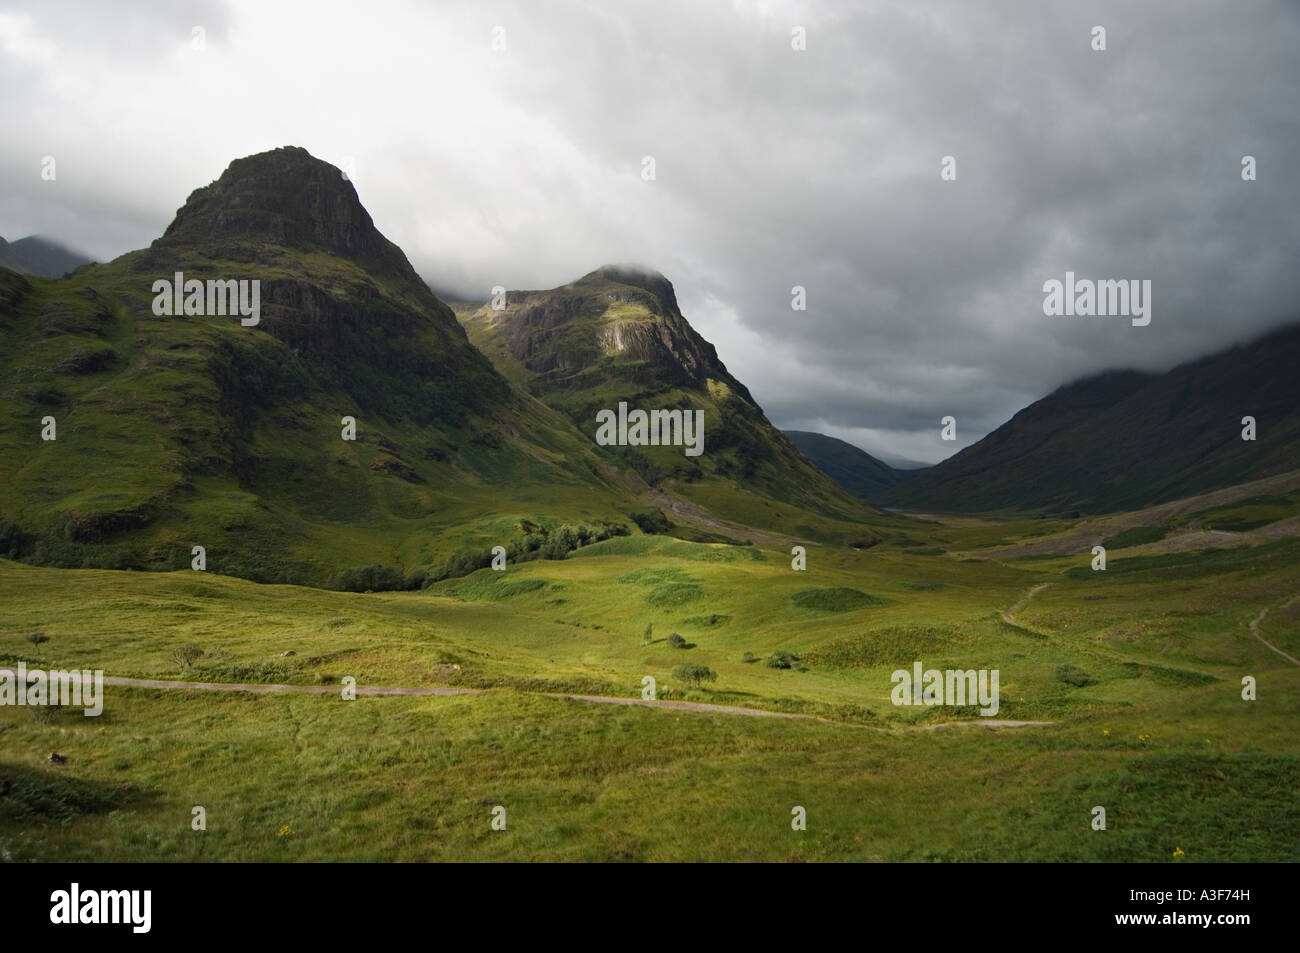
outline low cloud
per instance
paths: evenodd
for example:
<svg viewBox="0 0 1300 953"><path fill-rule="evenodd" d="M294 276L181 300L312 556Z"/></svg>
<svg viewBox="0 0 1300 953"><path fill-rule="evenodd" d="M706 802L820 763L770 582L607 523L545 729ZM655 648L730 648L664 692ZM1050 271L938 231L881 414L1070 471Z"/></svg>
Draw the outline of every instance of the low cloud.
<svg viewBox="0 0 1300 953"><path fill-rule="evenodd" d="M438 289L485 300L491 287L551 288L607 262L641 261L671 278L684 312L780 427L823 430L885 457L935 461L993 429L1026 404L1077 376L1118 365L1158 370L1251 337L1298 315L1292 292L1300 188L1288 168L1299 138L1294 115L1300 12L1291 2L1225 4L1200 0L1094 4L883 2L864 10L843 3L437 3L315 4L310 10L268 2L101 5L48 0L0 5L0 123L0 233L11 240L40 232L105 260L156 238L192 189L212 181L233 157L294 143L337 165L352 160L359 193L379 226ZM1083 277L1151 279L1154 320L1144 329L1121 319L1044 317L1042 283L1069 270ZM958 417L958 443L938 440L941 416ZM1258 181L1242 182L1239 162L1248 153L1258 160ZM942 156L956 157L956 181L940 181ZM44 155L57 157L57 181L40 179ZM792 286L807 289L807 311L790 309ZM1106 27L1106 52L1089 48L1094 25ZM791 49L792 29L804 27L807 50ZM655 180L642 178L643 156L655 157Z"/></svg>

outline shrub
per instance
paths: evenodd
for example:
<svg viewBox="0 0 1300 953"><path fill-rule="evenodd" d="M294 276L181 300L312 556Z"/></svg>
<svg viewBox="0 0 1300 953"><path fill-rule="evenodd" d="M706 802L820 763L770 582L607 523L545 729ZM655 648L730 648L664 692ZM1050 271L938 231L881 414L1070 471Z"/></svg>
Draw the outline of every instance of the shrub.
<svg viewBox="0 0 1300 953"><path fill-rule="evenodd" d="M338 574L335 580L334 589L355 592L398 590L405 586L406 578L399 568L372 564L367 566L347 569Z"/></svg>
<svg viewBox="0 0 1300 953"><path fill-rule="evenodd" d="M444 578L465 576L479 569L485 568L490 565L492 557L490 550L483 548L461 550L447 559L443 572Z"/></svg>
<svg viewBox="0 0 1300 953"><path fill-rule="evenodd" d="M766 667L778 669L788 669L792 668L797 660L797 656L785 651L775 651L767 657L764 663Z"/></svg>
<svg viewBox="0 0 1300 953"><path fill-rule="evenodd" d="M627 514L644 534L667 534L672 525L661 510L654 508L651 512L635 512Z"/></svg>
<svg viewBox="0 0 1300 953"><path fill-rule="evenodd" d="M579 547L579 538L575 531L566 525L561 527L549 536L546 542L541 545L539 551L542 558L555 560L562 559L570 552Z"/></svg>
<svg viewBox="0 0 1300 953"><path fill-rule="evenodd" d="M1098 680L1076 666L1069 664L1062 664L1056 668L1056 676L1062 681L1076 687L1081 687L1096 684Z"/></svg>
<svg viewBox="0 0 1300 953"><path fill-rule="evenodd" d="M687 644L685 639L680 634L673 632L668 637L667 641L670 647L677 648L684 648Z"/></svg>
<svg viewBox="0 0 1300 953"><path fill-rule="evenodd" d="M752 663L757 661L757 658L752 651L746 651L742 657L741 662L747 664Z"/></svg>
<svg viewBox="0 0 1300 953"><path fill-rule="evenodd" d="M196 661L204 655L203 649L193 644L185 644L174 648L171 653L171 658L182 671L186 670Z"/></svg>
<svg viewBox="0 0 1300 953"><path fill-rule="evenodd" d="M0 558L19 560L31 553L35 543L35 537L25 532L16 524L8 520L0 519Z"/></svg>
<svg viewBox="0 0 1300 953"><path fill-rule="evenodd" d="M701 663L689 662L678 666L673 671L673 676L681 681L697 686L704 682L712 682L717 680L717 673Z"/></svg>
<svg viewBox="0 0 1300 953"><path fill-rule="evenodd" d="M653 633L653 623L648 623L643 632L643 643L649 643L652 641Z"/></svg>

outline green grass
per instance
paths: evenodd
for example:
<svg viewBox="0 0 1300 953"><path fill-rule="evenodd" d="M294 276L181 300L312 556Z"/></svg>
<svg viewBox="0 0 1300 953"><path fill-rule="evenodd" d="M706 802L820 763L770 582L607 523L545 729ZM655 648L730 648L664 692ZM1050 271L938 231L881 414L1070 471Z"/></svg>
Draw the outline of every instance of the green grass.
<svg viewBox="0 0 1300 953"><path fill-rule="evenodd" d="M101 719L62 710L47 724L21 708L0 708L0 850L13 859L253 859L864 860L1170 860L1176 846L1191 860L1296 861L1300 819L1290 794L1300 780L1300 671L1249 636L1248 623L1268 606L1261 633L1283 647L1300 640L1300 613L1279 608L1300 578L1300 553L1287 541L1240 550L1115 559L1106 573L1075 573L1070 559L1009 564L919 556L894 547L810 549L808 572L792 572L784 550L699 544L636 536L600 542L562 559L481 572L419 592L349 593L251 583L211 573L56 570L0 561L0 657L56 667L100 667L115 675L336 685L349 674L363 684L466 686L487 689L482 696L342 699L334 694L262 696L111 688ZM978 720L971 709L892 706L890 673L918 661L931 668L998 668L1001 718L1055 722L1047 728L922 730L941 721ZM531 694L538 691L639 696L644 675L655 677L660 696L816 715L826 721L787 721L569 702ZM947 524L936 535L1022 537L1019 528ZM673 676L684 660L716 671L718 680L697 688ZM1016 611L1017 629L997 616L1039 582L1053 583ZM190 667L178 666L171 651L190 642L205 651ZM1241 675L1259 679L1259 701L1240 700ZM207 833L189 830L190 807L208 808ZM789 830L792 806L808 808L809 831ZM1093 805L1107 806L1108 831L1088 828ZM799 660L788 670L755 663L782 652ZM490 830L490 808L507 806L507 831ZM688 653L666 645L671 631L688 634ZM753 551L761 558L709 559L709 553ZM51 750L69 758L62 767L44 763ZM50 639L36 647L24 638L38 630Z"/></svg>

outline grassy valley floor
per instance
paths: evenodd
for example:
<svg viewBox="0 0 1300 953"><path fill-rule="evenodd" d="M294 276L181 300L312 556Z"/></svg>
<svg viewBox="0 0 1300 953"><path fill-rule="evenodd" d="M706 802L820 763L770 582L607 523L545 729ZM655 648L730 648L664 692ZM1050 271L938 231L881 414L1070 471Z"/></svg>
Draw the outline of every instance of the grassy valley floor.
<svg viewBox="0 0 1300 953"><path fill-rule="evenodd" d="M1278 652L1300 654L1300 542L1288 537L1234 548L1149 555L1115 549L1105 573L1089 570L1090 554L992 559L953 555L1072 531L1068 524L991 523L966 518L933 524L943 547L808 548L808 570L794 572L786 549L698 544L653 535L609 539L568 556L443 582L423 592L357 594L259 584L213 574L56 570L0 561L0 666L103 669L108 676L319 687L319 694L108 687L104 714L0 707L0 857L11 860L977 860L1300 861L1300 668ZM1050 724L990 729L971 708L893 706L890 673L919 660L926 668L999 669L1001 698L996 719ZM655 678L659 697L818 716L793 720L555 698L544 692L640 698L644 676ZM477 694L340 698L347 676L361 684L479 689ZM718 680L691 688L674 673L687 660L709 666ZM1258 701L1241 700L1243 675L1258 680ZM1106 807L1107 830L1091 830L1093 807ZM791 830L793 808L807 809L807 831ZM206 809L207 831L191 830L193 807ZM791 669L765 664L778 651L793 657ZM495 807L505 807L505 830L492 829Z"/></svg>

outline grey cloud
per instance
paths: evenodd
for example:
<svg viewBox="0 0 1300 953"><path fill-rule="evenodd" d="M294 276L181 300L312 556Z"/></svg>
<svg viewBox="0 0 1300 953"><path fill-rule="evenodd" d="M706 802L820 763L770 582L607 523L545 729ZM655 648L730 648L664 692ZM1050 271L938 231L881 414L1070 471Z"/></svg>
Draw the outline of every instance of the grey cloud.
<svg viewBox="0 0 1300 953"><path fill-rule="evenodd" d="M272 18L255 3L195 4L162 22L143 3L118 14L66 0L57 4L6 4L60 46L58 64L0 63L8 91L0 116L14 133L0 145L0 234L36 230L103 255L146 244L188 194L237 155L295 141L331 162L355 155L359 193L379 225L436 287L483 299L494 284L523 289L559 285L609 261L639 261L669 275L684 311L779 425L838 434L879 455L937 460L955 448L937 441L940 416L957 415L962 447L1061 383L1113 366L1160 369L1256 335L1298 314L1290 284L1296 258L1300 188L1289 167L1300 139L1296 110L1300 11L1290 2L1226 4L1201 0L1077 5L946 0L873 4L635 3L392 4L366 22L342 21L342 8L319 4L308 24ZM1069 270L1082 277L1151 278L1155 291L1153 324L1137 329L1122 320L1044 317L1041 283ZM211 55L233 77L226 93L158 56L106 57L105 46L139 53L191 21L207 20L223 39ZM72 168L97 162L96 173L52 199L31 174L33 151L54 136ZM179 98L231 135L208 135L192 116L167 149L167 112ZM102 102L93 70L112 70L116 92L134 82L138 100ZM1241 155L1258 157L1259 182L1240 181ZM957 182L939 181L940 157L957 156ZM808 312L790 311L790 287L808 288ZM1107 27L1107 52L1088 49L1093 24ZM505 27L508 52L490 52L489 30ZM807 27L808 50L789 49L793 25ZM641 157L656 157L658 180L640 180ZM111 128L93 117L116 109Z"/></svg>

